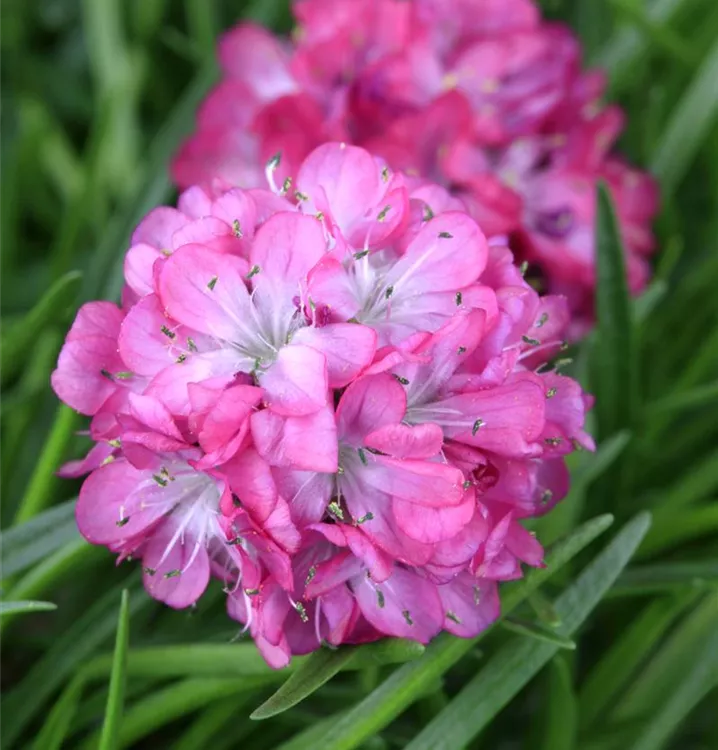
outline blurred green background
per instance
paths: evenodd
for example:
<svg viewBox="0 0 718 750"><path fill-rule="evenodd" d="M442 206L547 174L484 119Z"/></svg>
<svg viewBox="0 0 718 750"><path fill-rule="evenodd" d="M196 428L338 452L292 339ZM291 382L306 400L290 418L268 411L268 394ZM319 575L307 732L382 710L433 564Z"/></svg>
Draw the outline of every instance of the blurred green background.
<svg viewBox="0 0 718 750"><path fill-rule="evenodd" d="M310 695L303 703L262 723L247 715L278 688L287 675L266 670L250 643L230 644L237 631L224 614L222 591L214 587L194 611L173 612L145 597L134 565L116 568L107 550L91 548L75 532L71 501L80 484L55 478L58 465L85 452L84 420L57 402L47 384L65 333L81 301L119 296L123 257L132 228L151 206L174 199L167 175L168 158L192 127L195 107L216 77L213 55L216 34L246 16L284 32L292 26L287 2L272 0L4 0L2 7L2 193L0 223L2 254L2 628L3 747L57 747L278 748L496 748L616 750L712 750L718 746L718 123L718 4L713 0L543 0L545 15L568 22L584 41L586 61L609 71L609 97L624 106L629 119L620 150L660 179L663 198L655 279L641 300L627 301L616 285L599 291L604 311L624 312L628 327L614 328L608 313L576 356L575 373L587 388L603 392L612 377L620 386L596 407L599 454L575 457L572 495L536 527L543 542L568 536L569 544L554 548L553 569L529 579L529 587L506 587L505 599L535 625L522 632L496 626L476 646L439 639L424 656L397 669L383 656L359 660L315 693L310 678L322 665L299 660L294 684ZM615 525L583 551L603 520L577 533L580 524L609 512ZM21 599L56 603L55 611L22 613ZM129 589L128 607L119 614L121 590ZM119 621L119 648L113 663L112 649ZM645 530L644 509L652 511L653 525ZM130 652L123 653L128 621Z"/></svg>

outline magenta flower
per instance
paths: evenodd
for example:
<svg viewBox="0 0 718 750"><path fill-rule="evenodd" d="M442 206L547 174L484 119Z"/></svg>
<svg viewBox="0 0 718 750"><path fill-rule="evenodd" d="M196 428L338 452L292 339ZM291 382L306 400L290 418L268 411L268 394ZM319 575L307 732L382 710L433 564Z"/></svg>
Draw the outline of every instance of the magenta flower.
<svg viewBox="0 0 718 750"><path fill-rule="evenodd" d="M217 54L225 77L200 109L196 131L175 157L171 171L181 188L195 183L210 187L218 178L232 185L254 188L262 184L264 162L279 151L283 157L277 178L298 177L301 161L322 142L336 140L358 144L413 178L412 190L429 183L440 183L459 199L458 210L468 211L487 236L507 235L518 260L530 262L546 292L565 295L572 311L571 338L582 336L593 323L595 189L599 180L606 181L615 199L625 245L630 286L635 295L645 287L650 272L646 258L654 250L650 223L657 209L657 189L650 177L626 165L610 152L623 126L620 111L600 104L606 83L599 71L582 72L579 43L568 28L542 21L532 0L423 0L301 0L292 5L298 25L290 44L251 24L240 25L222 37Z"/></svg>
<svg viewBox="0 0 718 750"><path fill-rule="evenodd" d="M333 143L320 146L299 165L295 179L278 185L276 159L267 166L269 190L229 188L218 180L208 187L191 187L180 196L177 208L155 208L136 229L127 255L122 308L101 301L83 306L67 338L51 381L62 400L92 417L90 435L96 443L85 458L62 469L69 477L88 472L76 509L79 528L88 541L142 561L145 587L153 597L177 609L195 603L214 577L226 588L229 615L243 624L270 665L279 667L325 643L364 643L390 634L427 642L442 629L467 638L488 626L499 614L498 582L521 577L523 564L541 566L543 549L521 521L546 512L569 491L564 457L578 446L593 449L583 424L590 401L578 384L551 366L570 318L565 298L539 296L523 277L500 238L488 242L477 224L445 189L391 170L359 147Z"/></svg>

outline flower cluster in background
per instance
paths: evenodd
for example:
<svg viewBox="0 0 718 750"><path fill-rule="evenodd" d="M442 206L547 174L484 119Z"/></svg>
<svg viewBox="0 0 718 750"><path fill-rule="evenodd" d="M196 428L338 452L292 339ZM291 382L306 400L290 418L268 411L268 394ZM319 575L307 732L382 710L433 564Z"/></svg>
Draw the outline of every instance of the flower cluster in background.
<svg viewBox="0 0 718 750"><path fill-rule="evenodd" d="M90 433L96 444L85 459L64 467L65 475L87 474L76 509L79 528L88 541L142 561L145 585L150 595L177 609L196 603L213 577L225 583L229 614L250 631L266 660L276 668L322 644L362 643L390 634L426 642L441 630L472 637L499 616L497 582L522 576L521 564L541 566L542 547L520 520L547 512L568 490L565 455L578 447L594 447L582 427L589 400L576 382L560 373L562 336L570 317L564 297L541 296L526 282L504 243L488 240L477 224L442 187L414 181L358 147L331 142L316 149L288 176L275 158L267 166L270 189L239 189L216 179L183 191L176 208L157 207L136 228L126 259L122 305L94 301L82 307L64 345L52 383L61 400L92 418Z"/></svg>
<svg viewBox="0 0 718 750"><path fill-rule="evenodd" d="M185 143L173 162L173 174L178 186L210 185L217 176L238 187L257 187L262 183L264 162L276 152L283 153L283 176L296 174L298 165L314 147L330 140L359 144L411 177L414 187L429 182L442 184L479 223L486 236L507 235L517 259L531 263L532 282L548 293L566 295L572 315L569 337L581 337L593 322L595 189L599 180L606 181L615 200L627 253L627 272L633 294L646 286L653 240L649 224L657 209L657 190L652 180L614 155L611 149L623 126L620 109L600 104L606 81L600 71L582 71L579 45L569 28L543 21L531 0L297 0L292 5L298 26L290 44L259 27L245 23L224 35L218 47L223 79L199 109L196 133Z"/></svg>

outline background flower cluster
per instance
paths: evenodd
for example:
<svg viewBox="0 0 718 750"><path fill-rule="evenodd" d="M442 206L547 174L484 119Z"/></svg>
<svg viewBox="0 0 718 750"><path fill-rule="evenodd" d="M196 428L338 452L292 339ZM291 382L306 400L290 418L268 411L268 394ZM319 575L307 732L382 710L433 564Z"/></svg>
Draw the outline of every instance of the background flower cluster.
<svg viewBox="0 0 718 750"><path fill-rule="evenodd" d="M571 337L581 337L593 321L595 190L599 180L608 183L618 211L627 255L628 281L634 295L645 287L649 274L648 257L654 248L650 224L657 209L657 190L653 180L612 153L612 147L624 124L620 108L602 104L606 76L600 71L582 70L580 45L568 27L543 21L533 0L300 0L292 5L297 25L290 44L255 25L242 24L222 36L217 51L224 78L199 108L196 133L185 143L173 162L172 173L178 185L209 184L218 177L249 188L262 183L264 162L279 150L285 156L282 176L291 175L310 150L327 140L354 142L387 159L391 166L415 177L417 185L427 181L443 184L478 221L486 235L510 235L513 253L534 265L531 273L544 291L566 295L572 310Z"/></svg>

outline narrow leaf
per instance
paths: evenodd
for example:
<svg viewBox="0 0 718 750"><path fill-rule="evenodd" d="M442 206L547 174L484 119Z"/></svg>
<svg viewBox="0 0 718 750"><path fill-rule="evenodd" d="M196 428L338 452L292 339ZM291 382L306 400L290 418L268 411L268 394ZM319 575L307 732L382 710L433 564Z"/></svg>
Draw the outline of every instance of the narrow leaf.
<svg viewBox="0 0 718 750"><path fill-rule="evenodd" d="M665 747L673 734L681 725L696 705L713 689L718 686L718 630L714 629L712 633L707 634L707 638L695 660L689 666L685 665L673 686L671 696L665 704L659 707L644 724L644 728L636 742L631 746L629 750L660 750Z"/></svg>
<svg viewBox="0 0 718 750"><path fill-rule="evenodd" d="M6 615L30 613L35 612L55 610L58 606L54 603L42 601L12 601L6 602L0 602L0 618L4 618Z"/></svg>
<svg viewBox="0 0 718 750"><path fill-rule="evenodd" d="M37 713L44 708L47 700L112 634L116 627L116 603L118 594L126 583L110 590L72 624L25 674L22 679L4 698L3 725L3 740L11 745ZM136 596L130 605L131 613L152 602L147 596Z"/></svg>
<svg viewBox="0 0 718 750"><path fill-rule="evenodd" d="M645 719L674 694L676 686L684 677L688 668L702 658L704 644L716 635L716 618L718 614L718 592L714 591L706 595L703 599L680 623L672 632L670 636L642 670L626 694L624 699L615 705L611 719L616 722Z"/></svg>
<svg viewBox="0 0 718 750"><path fill-rule="evenodd" d="M26 360L26 356L32 349L32 345L40 333L50 325L57 325L62 322L64 314L73 303L79 292L82 273L72 271L59 278L32 309L19 321L5 328L2 335L1 345L4 364L2 376L3 382L10 380L19 370Z"/></svg>
<svg viewBox="0 0 718 750"><path fill-rule="evenodd" d="M575 750L578 725L578 703L574 692L572 673L568 658L558 653L549 664L547 678L547 702L544 719L544 729L541 744L541 750Z"/></svg>
<svg viewBox="0 0 718 750"><path fill-rule="evenodd" d="M117 629L114 656L105 716L98 750L115 750L118 746L119 731L122 719L126 681L126 674L127 654L129 642L129 592L125 589L122 593Z"/></svg>
<svg viewBox="0 0 718 750"><path fill-rule="evenodd" d="M593 349L591 380L596 396L595 410L600 436L604 438L632 425L637 407L637 361L634 340L633 318L624 262L625 256L618 223L611 198L605 183L598 186L596 222L596 272L597 278L596 301L597 324Z"/></svg>
<svg viewBox="0 0 718 750"><path fill-rule="evenodd" d="M357 649L350 647L345 647L334 650L323 648L313 653L287 680L274 694L251 714L250 718L257 720L266 719L287 710L304 699L337 674L348 661L354 658Z"/></svg>
<svg viewBox="0 0 718 750"><path fill-rule="evenodd" d="M635 595L639 593L655 593L688 586L698 589L713 586L718 582L718 560L713 559L699 562L683 562L646 564L629 568L620 578L611 594L613 596Z"/></svg>
<svg viewBox="0 0 718 750"><path fill-rule="evenodd" d="M406 746L406 750L450 750L467 745L519 691L558 651L558 645L526 639L517 643L512 639L502 647L479 673L458 694L445 709L434 719ZM558 632L567 637L576 632L597 605L628 562L650 525L650 516L643 512L626 525L556 602L556 609L564 621ZM349 748L357 746L349 742L338 744L328 741L326 748Z"/></svg>
<svg viewBox="0 0 718 750"><path fill-rule="evenodd" d="M609 706L615 705L620 693L676 619L697 597L697 592L689 591L688 593L675 597L657 599L644 608L603 655L601 659L588 675L584 682L579 696L581 723L583 728L588 728L602 716Z"/></svg>
<svg viewBox="0 0 718 750"><path fill-rule="evenodd" d="M54 704L36 738L33 746L34 750L60 750L63 746L78 708L85 683L83 676L78 674L69 684Z"/></svg>
<svg viewBox="0 0 718 750"><path fill-rule="evenodd" d="M652 170L658 177L661 183L664 200L668 200L676 190L710 131L718 113L718 41L716 41L698 70L693 80L675 107L662 135L658 141L659 145L652 162Z"/></svg>
<svg viewBox="0 0 718 750"><path fill-rule="evenodd" d="M577 646L575 642L559 633L542 626L537 623L516 618L507 618L501 621L502 626L507 630L518 634L544 642L553 644L559 648L569 650L575 650Z"/></svg>
<svg viewBox="0 0 718 750"><path fill-rule="evenodd" d="M69 542L79 538L74 517L75 500L71 500L48 510L26 522L3 532L0 536L0 545L2 549L2 578L7 578L41 560Z"/></svg>

